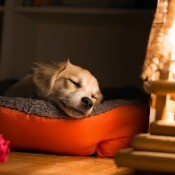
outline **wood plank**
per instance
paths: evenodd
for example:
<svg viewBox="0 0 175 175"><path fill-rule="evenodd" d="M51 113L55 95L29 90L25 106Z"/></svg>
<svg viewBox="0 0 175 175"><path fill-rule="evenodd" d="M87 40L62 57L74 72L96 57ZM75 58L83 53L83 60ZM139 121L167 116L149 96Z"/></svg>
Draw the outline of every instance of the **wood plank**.
<svg viewBox="0 0 175 175"><path fill-rule="evenodd" d="M106 15L122 15L120 14L129 15L152 15L154 14L154 10L146 9L123 9L111 8L107 8L83 7L65 7L63 6L61 7L47 6L43 7L17 7L15 8L15 12L22 13L47 13L56 14L54 13L61 14L89 14Z"/></svg>
<svg viewBox="0 0 175 175"><path fill-rule="evenodd" d="M112 158L87 157L71 156L61 156L57 155L41 154L35 153L15 152L11 152L9 156L9 160L7 163L1 164L0 165L0 175L55 175L57 174L62 175L83 175L98 175L96 174L105 175L118 175L122 174L131 175L133 171L132 169L126 168L117 168Z"/></svg>

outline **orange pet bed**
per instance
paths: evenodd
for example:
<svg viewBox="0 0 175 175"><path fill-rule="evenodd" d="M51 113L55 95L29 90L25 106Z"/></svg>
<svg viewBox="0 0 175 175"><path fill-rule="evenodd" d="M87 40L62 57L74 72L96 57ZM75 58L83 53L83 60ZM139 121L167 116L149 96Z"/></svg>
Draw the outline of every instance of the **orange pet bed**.
<svg viewBox="0 0 175 175"><path fill-rule="evenodd" d="M50 153L71 155L86 156L94 155L102 157L114 157L117 151L130 146L133 136L138 133L146 131L148 126L149 114L149 110L148 106L139 100L112 100L106 101L102 104L96 106L91 115L85 118L79 119L71 119L54 105L47 101L41 100L13 97L6 97L0 96L0 132L4 137L10 141L11 150L37 151Z"/></svg>

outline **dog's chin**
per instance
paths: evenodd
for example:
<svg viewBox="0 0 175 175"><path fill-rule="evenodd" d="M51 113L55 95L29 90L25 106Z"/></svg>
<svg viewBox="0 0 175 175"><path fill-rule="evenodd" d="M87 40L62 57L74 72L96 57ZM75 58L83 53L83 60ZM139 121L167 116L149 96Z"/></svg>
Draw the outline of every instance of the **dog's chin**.
<svg viewBox="0 0 175 175"><path fill-rule="evenodd" d="M69 107L64 104L65 103L60 103L58 104L61 109L68 115L73 118L78 118L76 119L81 118L88 116L91 112L92 111L89 111L83 112L75 108Z"/></svg>

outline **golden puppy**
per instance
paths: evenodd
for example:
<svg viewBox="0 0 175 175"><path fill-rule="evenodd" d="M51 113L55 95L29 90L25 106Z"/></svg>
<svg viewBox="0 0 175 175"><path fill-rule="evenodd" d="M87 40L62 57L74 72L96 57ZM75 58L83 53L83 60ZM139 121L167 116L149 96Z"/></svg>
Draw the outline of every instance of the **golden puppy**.
<svg viewBox="0 0 175 175"><path fill-rule="evenodd" d="M95 77L88 71L72 64L68 61L64 62L56 63L52 65L40 64L35 68L33 74L27 76L23 79L18 82L9 89L5 94L5 96L13 96L33 98L38 98L48 100L56 104L66 113L70 116L76 118L80 118L89 115L92 111L94 104L100 103L102 99L102 95L100 91L98 83Z"/></svg>

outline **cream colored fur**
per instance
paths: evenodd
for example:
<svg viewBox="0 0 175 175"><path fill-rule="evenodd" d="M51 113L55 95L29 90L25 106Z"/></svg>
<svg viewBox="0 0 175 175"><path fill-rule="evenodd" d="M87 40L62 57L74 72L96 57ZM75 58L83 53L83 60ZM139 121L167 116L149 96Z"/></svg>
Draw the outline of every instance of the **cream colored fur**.
<svg viewBox="0 0 175 175"><path fill-rule="evenodd" d="M7 96L13 96L33 98L38 98L48 100L54 103L59 106L62 110L70 116L76 118L81 118L90 114L95 104L100 103L102 99L102 95L100 91L98 83L96 79L89 71L77 66L72 64L68 61L64 61L66 62L61 62L50 65L42 64L38 64L34 70L33 74L27 76L23 79L18 82L9 89L5 94Z"/></svg>

